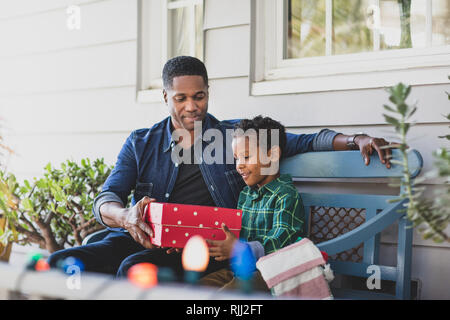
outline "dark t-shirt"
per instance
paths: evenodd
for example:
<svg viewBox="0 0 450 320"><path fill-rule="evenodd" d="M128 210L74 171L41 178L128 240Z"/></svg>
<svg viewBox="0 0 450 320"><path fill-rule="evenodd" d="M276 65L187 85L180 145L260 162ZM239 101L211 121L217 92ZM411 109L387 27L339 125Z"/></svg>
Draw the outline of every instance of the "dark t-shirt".
<svg viewBox="0 0 450 320"><path fill-rule="evenodd" d="M206 185L198 164L195 164L193 160L194 152L194 148L192 147L185 152L191 152L191 159L190 163L182 163L180 164L177 178L169 200L170 203L190 204L194 205L215 206L216 205ZM182 150L180 154L182 157Z"/></svg>

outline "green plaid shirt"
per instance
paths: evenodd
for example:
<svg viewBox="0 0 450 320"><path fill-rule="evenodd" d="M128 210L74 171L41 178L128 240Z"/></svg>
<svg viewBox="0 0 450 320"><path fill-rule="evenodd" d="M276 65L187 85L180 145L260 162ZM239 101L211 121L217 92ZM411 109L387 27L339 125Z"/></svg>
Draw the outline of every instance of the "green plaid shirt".
<svg viewBox="0 0 450 320"><path fill-rule="evenodd" d="M303 204L297 190L293 184L291 176L283 173L280 177L259 188L251 188L247 186L241 191L238 203L238 209L241 209L243 213L242 220L242 228L240 234L240 239L248 242L253 241L257 241L261 243L264 249L266 255L295 242L299 236L303 236L304 218L304 209Z"/></svg>

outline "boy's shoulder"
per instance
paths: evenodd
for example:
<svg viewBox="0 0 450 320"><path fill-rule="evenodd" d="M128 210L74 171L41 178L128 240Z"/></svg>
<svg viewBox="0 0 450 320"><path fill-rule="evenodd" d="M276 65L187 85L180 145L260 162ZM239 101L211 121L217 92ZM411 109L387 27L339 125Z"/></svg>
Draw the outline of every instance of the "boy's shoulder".
<svg viewBox="0 0 450 320"><path fill-rule="evenodd" d="M269 186L269 188L272 187L271 191L279 197L283 197L288 196L296 198L299 197L298 191L294 185L291 175L287 174L280 174L280 177L279 177L275 180L273 185Z"/></svg>

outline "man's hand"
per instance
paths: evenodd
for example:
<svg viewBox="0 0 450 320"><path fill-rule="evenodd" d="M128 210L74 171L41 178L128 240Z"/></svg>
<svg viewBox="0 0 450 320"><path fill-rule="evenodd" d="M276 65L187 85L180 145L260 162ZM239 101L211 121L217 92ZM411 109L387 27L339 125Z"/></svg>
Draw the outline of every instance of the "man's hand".
<svg viewBox="0 0 450 320"><path fill-rule="evenodd" d="M144 214L145 207L150 203L156 201L155 199L145 196L131 208L129 208L124 216L123 223L123 227L128 231L135 241L139 243L146 248L154 248L154 246L151 242L149 238L154 236L153 231L149 225L145 223L143 218Z"/></svg>
<svg viewBox="0 0 450 320"><path fill-rule="evenodd" d="M392 156L391 148L383 147L391 144L382 138L375 138L368 136L355 136L355 142L359 147L361 153L364 159L365 165L369 165L370 161L370 156L373 152L374 148L377 151L380 161L389 169L391 166L390 160Z"/></svg>
<svg viewBox="0 0 450 320"><path fill-rule="evenodd" d="M211 240L207 239L206 242L212 246L210 249L210 256L215 257L215 260L219 261L223 261L231 258L232 251L234 245L237 240L237 238L229 229L225 224L222 224L222 229L226 236L226 239L222 241L216 240Z"/></svg>

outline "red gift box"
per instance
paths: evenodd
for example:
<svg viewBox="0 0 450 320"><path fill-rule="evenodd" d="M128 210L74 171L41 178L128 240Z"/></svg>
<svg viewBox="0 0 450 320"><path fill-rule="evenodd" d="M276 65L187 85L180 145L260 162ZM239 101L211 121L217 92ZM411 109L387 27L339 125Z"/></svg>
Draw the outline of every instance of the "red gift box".
<svg viewBox="0 0 450 320"><path fill-rule="evenodd" d="M200 235L205 239L220 240L225 240L225 234L222 229L222 222L239 238L239 233L241 228L242 210L216 207L153 202L148 205L145 211L144 219L153 229L155 235L151 239L152 244L163 247L168 247L183 248L191 236Z"/></svg>

